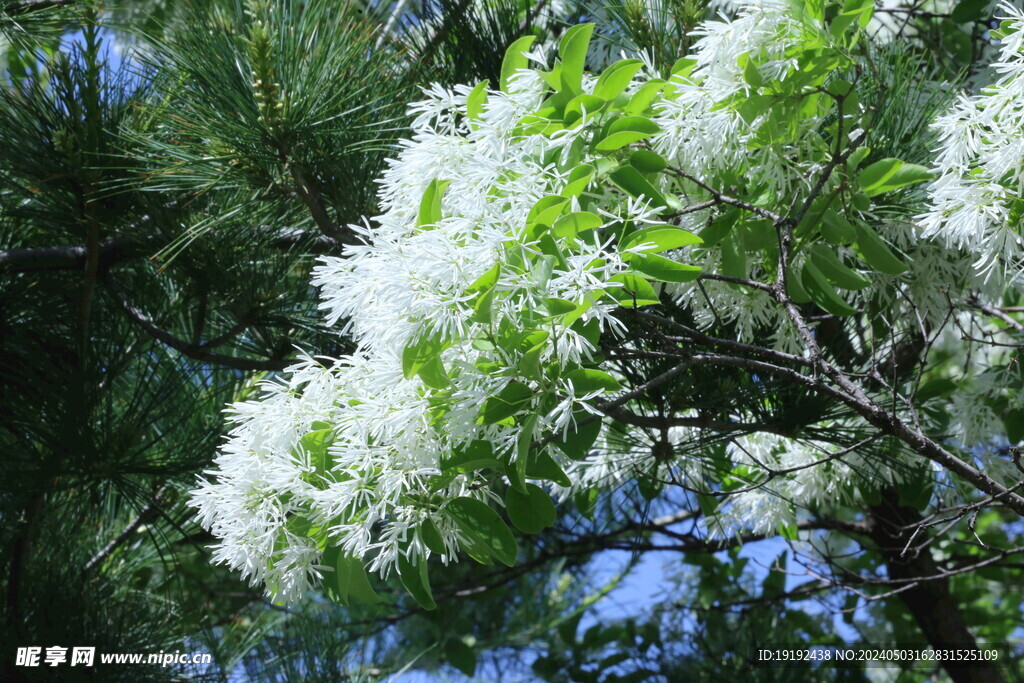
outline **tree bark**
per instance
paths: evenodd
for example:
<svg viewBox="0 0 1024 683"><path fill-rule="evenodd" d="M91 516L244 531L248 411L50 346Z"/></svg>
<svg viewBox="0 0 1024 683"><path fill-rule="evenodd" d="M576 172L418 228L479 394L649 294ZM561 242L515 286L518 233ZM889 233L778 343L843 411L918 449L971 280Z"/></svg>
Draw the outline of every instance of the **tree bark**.
<svg viewBox="0 0 1024 683"><path fill-rule="evenodd" d="M923 531L913 538L914 526L923 519L917 509L899 505L897 491L890 489L883 492L881 504L869 508L870 529L869 536L877 546L886 562L889 578L899 582L911 581L918 577L935 577L942 573L933 557L929 547L921 547L920 543L927 538ZM899 593L898 596L914 618L924 636L934 649L978 649L977 642L968 629L957 601L951 592L949 578L943 577L922 581ZM943 661L943 666L955 683L999 683L1005 680L1002 670L990 662L957 662ZM907 583L896 583L898 587Z"/></svg>

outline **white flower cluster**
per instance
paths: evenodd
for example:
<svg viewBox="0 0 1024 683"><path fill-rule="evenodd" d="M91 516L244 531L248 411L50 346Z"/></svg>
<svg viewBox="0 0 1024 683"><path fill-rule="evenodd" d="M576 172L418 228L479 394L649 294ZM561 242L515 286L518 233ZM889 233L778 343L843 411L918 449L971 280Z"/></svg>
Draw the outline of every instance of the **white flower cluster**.
<svg viewBox="0 0 1024 683"><path fill-rule="evenodd" d="M799 508L827 510L844 505L864 505L865 493L898 484L914 476L920 463L909 455L895 454L887 457L883 466L877 457L860 449L839 455L841 448L832 443L811 439L793 439L770 433L754 433L736 438L728 447L729 460L749 469L748 478L754 482L762 482L764 486L747 485L748 490L729 496L717 513L705 520L710 537L731 537L741 532L769 535L779 527L796 521ZM813 428L834 433L862 431L864 426L859 420L817 424ZM765 478L769 471L786 473L769 480ZM851 482L859 482L860 488L851 487Z"/></svg>
<svg viewBox="0 0 1024 683"><path fill-rule="evenodd" d="M468 87L428 89L425 100L414 106L414 134L384 174L380 196L384 213L360 229L367 243L346 248L346 258L328 258L314 271L329 324L340 322L359 347L352 355L327 363L307 358L281 379L264 383L260 398L233 406L231 436L192 498L202 523L220 540L214 557L287 603L296 600L324 570L318 563L326 547L339 545L345 555L363 560L369 570L387 574L403 554L413 566L432 554L420 532L429 519L444 541L443 562L453 561L469 541L445 512L446 502L462 496L494 500L480 473L442 474L441 457L480 440L493 445L494 453L515 460L517 444L567 429L601 389L581 394L566 377L531 382L521 410L538 418L515 423L480 424L481 408L518 376L522 356L487 340L503 331L544 326L538 363L581 364L593 355L594 343L560 318L541 314L552 299L583 308L577 319L604 332L615 331L614 305L599 300L627 265L610 245L579 239L563 262L537 257L537 243L524 233L528 214L543 197L558 193L566 181L554 163L579 130L552 138L516 133L516 123L539 107L545 86L535 71L520 71L506 92L488 91L486 110L471 118L467 110ZM436 340L449 386L440 390L405 372L403 351L425 341ZM620 211L640 226L655 220L652 210L620 194L600 203L607 225L621 220ZM440 198L440 219L429 225L418 225L423 194L442 181L449 183ZM486 320L474 317L475 281L492 274L493 305ZM316 429L327 430L327 463L320 463L302 444L303 436ZM542 396L556 396L556 406L540 406ZM553 446L547 446L553 457L565 459Z"/></svg>
<svg viewBox="0 0 1024 683"><path fill-rule="evenodd" d="M787 195L794 181L808 182L812 168L793 163L793 159L808 159L810 155L800 153L789 140L783 145L752 144L768 117L761 113L746 120L736 108L722 105L737 95L751 91L741 57L756 60L758 75L766 82L783 78L797 63L786 55L807 36L808 27L796 17L786 0L763 0L743 6L735 19L703 22L692 34L701 38L694 44L694 65L689 77L675 77L676 94L659 105L656 120L663 130L654 140L654 147L668 159L699 178L707 180L724 171L747 175L744 181L752 187L764 184L766 194ZM817 117L810 116L799 121L806 132L818 125ZM812 135L793 135L796 140L809 144Z"/></svg>
<svg viewBox="0 0 1024 683"><path fill-rule="evenodd" d="M675 166L720 189L741 183L759 189L776 203L813 179L820 166L808 152L815 139L815 129L820 126L820 116L811 115L795 120L801 131L778 142L767 143L758 138L769 119L767 110L747 118L735 107L722 105L755 90L745 76L742 58L757 59L756 71L764 82L785 78L797 64L789 55L814 29L795 15L786 0L763 0L735 6L736 17L704 22L693 34L702 37L694 44L693 68L689 75L674 77L675 95L658 103L656 121L662 130L654 139L654 148ZM777 348L792 349L795 339L783 315L764 292L733 287L723 282L707 281L699 287L688 283L671 287L686 306L692 309L699 325L706 326L723 321L737 324L737 338L750 342L758 330L771 329L778 330ZM708 270L720 270L722 257L718 250L704 252L702 265ZM684 218L693 229L706 223L707 212L694 212ZM749 261L745 275L756 278L763 276L754 260Z"/></svg>
<svg viewBox="0 0 1024 683"><path fill-rule="evenodd" d="M939 176L930 186L930 209L919 218L925 234L944 242L947 246L965 249L976 258L975 267L986 273L1000 271L1019 276L1024 256L1024 237L1020 228L1024 222L1024 58L1024 11L1008 3L999 6L1006 19L999 59L992 67L1000 76L996 83L974 96L961 96L955 105L936 122L941 142L936 163Z"/></svg>
<svg viewBox="0 0 1024 683"><path fill-rule="evenodd" d="M623 333L612 297L636 253L658 245L637 244L619 253L611 227L660 225L661 207L630 196L621 185L597 179L603 157L591 151L597 130L582 102L578 123L548 127L537 113L549 92L550 73L521 69L502 91L432 87L413 109L413 132L383 175L379 197L382 214L356 229L366 243L346 248L345 258L325 258L314 274L327 320L357 342L356 351L340 359L305 358L279 379L263 383L259 399L233 405L231 435L191 498L202 524L220 540L213 556L284 602L293 602L332 568L321 565L325 551L335 548L385 576L396 567L420 566L433 554L450 563L479 544L451 510L451 501L468 498L501 504L489 485L499 469L451 468L445 461L484 444L484 459L507 468L537 444L569 477L553 490L565 497L584 488L615 485L642 472L653 478L699 476L687 463L668 462L640 437L628 448L602 439L596 453L572 462L547 437L567 436L609 386L580 390L573 373L594 372L597 335ZM765 112L742 114L728 101L755 91L750 81L781 79L795 67L790 57L810 29L792 16L783 0L761 0L741 8L736 20L706 22L698 31L692 72L675 79L653 106L660 131L648 142L668 163L717 186L726 175L775 202L791 197L814 176L819 158L805 150L821 120L813 112L799 119L799 129L777 143L754 138L769 119ZM811 505L836 501L839 481L856 477L853 458L798 470L772 487L740 495L714 519L720 527L772 528L795 518L790 498ZM673 289L701 324L723 316L744 334L775 327L779 346L790 346L787 330L760 293L745 296L722 282ZM804 445L774 436L755 435L738 440L728 456L755 469L758 461L779 469L810 464L827 453L826 445ZM532 232L529 220L552 201L574 216L587 215L590 229L564 235ZM633 77L622 94L632 99L653 76L650 68ZM566 191L575 171L590 167L585 193ZM696 210L681 220L696 230L710 215ZM486 420L487 410L501 397L512 409ZM691 430L677 429L667 436L672 444L692 439ZM585 74L577 90L590 96L598 80Z"/></svg>

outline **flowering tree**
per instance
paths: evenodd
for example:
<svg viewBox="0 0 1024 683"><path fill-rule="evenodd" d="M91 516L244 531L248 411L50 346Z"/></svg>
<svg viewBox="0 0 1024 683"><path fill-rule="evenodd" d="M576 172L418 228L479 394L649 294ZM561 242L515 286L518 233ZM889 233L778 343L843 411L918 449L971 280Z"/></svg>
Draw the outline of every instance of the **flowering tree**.
<svg viewBox="0 0 1024 683"><path fill-rule="evenodd" d="M872 23L874 4L851 0L840 5L763 0L743 5L732 19L707 20L688 34L693 52L665 70L644 57L620 60L591 75L584 69L594 26L577 25L563 33L554 56L528 36L508 48L499 83L430 88L412 110L413 132L381 176L380 215L350 229L362 239L339 258L324 258L314 273L327 323L355 340L355 351L337 358L306 355L283 376L264 382L258 398L233 405L231 436L191 498L201 521L219 540L214 557L288 604L319 583L340 602L380 600L367 573L395 575L422 608L434 608L429 575L434 562L517 563L517 533L542 533L571 503L585 517L601 499L632 483L651 501L682 492L690 510L655 529L712 550L777 535L791 540L811 578L804 592L846 587L854 599L876 599L878 585L902 601L928 640L936 647L976 643L950 591L951 577L1002 561L1021 550L1007 535L985 541L977 519L1024 514L1019 442L1024 435L1024 396L1020 392L1021 126L1024 14L1006 5L994 85L953 102L938 73L886 46L894 33ZM825 531L878 552L882 574L845 562L822 540ZM969 529L964 553L931 550L962 521ZM999 670L985 664L948 670L955 680L999 680Z"/></svg>
<svg viewBox="0 0 1024 683"><path fill-rule="evenodd" d="M48 679L51 668L19 666L14 647L94 645L109 652L196 650L215 656L204 667L79 669L106 679L297 680L379 679L402 669L452 666L487 680L528 668L547 681L793 680L801 671L752 668L751 644L862 641L955 646L967 668L946 661L900 674L921 681L945 665L955 681L1012 678L982 660L992 643L1020 640L1021 469L1020 128L1021 13L985 0L897 3L662 0L363 0L249 0L92 2L11 0L0 2L0 447L0 638L5 680ZM613 589L639 580L669 587L619 619ZM1020 671L1024 657L1000 650L1000 663ZM669 558L655 578L650 558Z"/></svg>

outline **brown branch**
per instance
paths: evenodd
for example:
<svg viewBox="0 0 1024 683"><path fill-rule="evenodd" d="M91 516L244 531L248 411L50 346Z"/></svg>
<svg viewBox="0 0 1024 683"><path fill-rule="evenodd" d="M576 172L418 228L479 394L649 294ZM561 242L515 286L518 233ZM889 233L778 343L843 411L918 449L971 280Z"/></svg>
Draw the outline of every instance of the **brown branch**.
<svg viewBox="0 0 1024 683"><path fill-rule="evenodd" d="M324 201L316 180L308 177L304 169L298 163L289 163L289 169L295 181L295 189L306 205L314 221L323 234L333 240L340 243L353 242L355 237L351 230L335 222L329 215Z"/></svg>
<svg viewBox="0 0 1024 683"><path fill-rule="evenodd" d="M87 246L62 246L18 248L0 250L0 272L82 271L86 265ZM98 255L97 268L100 273L120 263L151 256L168 245L154 239L140 240L124 237L119 237L99 244L97 249ZM279 249L289 249L300 246L305 247L309 253L338 253L341 243L327 236L311 234L305 230L283 230L270 241L270 245ZM270 226L259 226L260 230L271 230Z"/></svg>
<svg viewBox="0 0 1024 683"><path fill-rule="evenodd" d="M620 309L620 313L625 316L650 323L662 325L675 329L685 336L687 342L695 341L712 346L717 346L738 352L742 352L769 358L777 362L788 363L804 366L810 366L811 362L806 358L784 352L708 335L675 320L647 311L636 309ZM668 335L659 335L667 341L684 341L678 338Z"/></svg>
<svg viewBox="0 0 1024 683"><path fill-rule="evenodd" d="M193 359L242 371L280 371L293 364L294 361L283 359L270 359L262 360L229 356L209 351L204 344L192 344L176 337L169 332L161 328L152 320L129 302L119 287L110 277L103 278L116 299L136 324L158 341Z"/></svg>
<svg viewBox="0 0 1024 683"><path fill-rule="evenodd" d="M783 218L777 214L768 210L745 201L735 198L720 192L711 186L692 175L681 169L673 167L669 167L665 169L670 173L693 183L710 194L717 203L731 205L740 208L776 222L783 220Z"/></svg>
<svg viewBox="0 0 1024 683"><path fill-rule="evenodd" d="M654 430L661 430L671 427L688 427L714 430L724 432L742 432L747 433L760 432L783 433L769 423L753 423L727 422L706 417L653 416L641 415L624 407L605 409L605 414L622 423Z"/></svg>
<svg viewBox="0 0 1024 683"><path fill-rule="evenodd" d="M153 498L125 528L113 539L85 563L85 571L89 573L106 559L119 547L124 544L140 526L159 515L159 507L164 490L160 489Z"/></svg>
<svg viewBox="0 0 1024 683"><path fill-rule="evenodd" d="M987 314L998 318L1016 331L1024 333L1024 325L1011 317L1004 311L994 307L981 303L973 296L968 302L969 305Z"/></svg>

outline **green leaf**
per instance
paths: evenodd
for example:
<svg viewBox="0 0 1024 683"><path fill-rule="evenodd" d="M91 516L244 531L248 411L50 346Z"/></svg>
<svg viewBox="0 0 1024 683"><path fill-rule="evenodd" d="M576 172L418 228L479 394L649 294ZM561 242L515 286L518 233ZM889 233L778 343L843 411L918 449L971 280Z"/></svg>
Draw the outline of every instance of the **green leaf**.
<svg viewBox="0 0 1024 683"><path fill-rule="evenodd" d="M566 300L555 298L544 298L545 307L550 315L556 316L572 312L576 310L577 304Z"/></svg>
<svg viewBox="0 0 1024 683"><path fill-rule="evenodd" d="M647 305L656 305L660 303L659 297L650 283L644 278L632 273L621 273L611 278L609 282L619 282L623 286L618 288L607 288L609 295L618 301L621 306L632 308Z"/></svg>
<svg viewBox="0 0 1024 683"><path fill-rule="evenodd" d="M520 491L526 491L526 486L525 471L521 471L520 466L525 470L525 462L518 459L513 460L510 454L505 454L502 458L503 471L507 478L511 487Z"/></svg>
<svg viewBox="0 0 1024 683"><path fill-rule="evenodd" d="M725 275L736 277L746 277L746 269L747 257L745 249L742 243L742 230L736 229L731 231L720 241L722 270Z"/></svg>
<svg viewBox="0 0 1024 683"><path fill-rule="evenodd" d="M494 564L492 554L487 546L473 538L467 538L467 543L463 547L464 552L475 561L482 565L491 566Z"/></svg>
<svg viewBox="0 0 1024 683"><path fill-rule="evenodd" d="M876 234L872 228L860 221L855 221L854 226L857 232L857 240L856 245L860 254L866 263L874 269L887 274L898 275L908 270L908 266L895 256L884 241Z"/></svg>
<svg viewBox="0 0 1024 683"><path fill-rule="evenodd" d="M448 388L451 384L451 380L447 374L440 356L437 356L423 365L417 373L426 386L431 388L440 390Z"/></svg>
<svg viewBox="0 0 1024 683"><path fill-rule="evenodd" d="M551 442L570 458L574 460L582 460L589 454L590 450L600 434L603 427L601 419L586 413L580 413L573 416L579 423L586 419L591 419L587 423L568 430L563 438L558 438Z"/></svg>
<svg viewBox="0 0 1024 683"><path fill-rule="evenodd" d="M964 24L977 22L989 17L990 13L989 8L991 4L991 0L963 0L954 7L951 13L950 17L956 24Z"/></svg>
<svg viewBox="0 0 1024 683"><path fill-rule="evenodd" d="M332 579L327 575L324 579L321 584L324 593L328 598L337 603L347 607L349 604L348 594L342 595L338 592L339 584L336 578ZM337 546L331 546L324 549L320 560L320 564L337 572L337 566L341 559L341 549Z"/></svg>
<svg viewBox="0 0 1024 683"><path fill-rule="evenodd" d="M542 370L540 364L540 357L547 347L546 343L539 343L527 350L519 361L519 367L525 377L532 379L541 379L542 375Z"/></svg>
<svg viewBox="0 0 1024 683"><path fill-rule="evenodd" d="M500 272L500 263L497 263L473 282L467 289L467 293L480 292L492 288L497 282Z"/></svg>
<svg viewBox="0 0 1024 683"><path fill-rule="evenodd" d="M629 235L620 248L623 261L629 261L634 258L642 258L646 255L679 248L690 245L702 243L702 238L684 229L668 226L656 226L639 230ZM628 251L641 245L654 245L654 249L647 249L641 254L628 253Z"/></svg>
<svg viewBox="0 0 1024 683"><path fill-rule="evenodd" d="M568 176L565 186L559 194L563 197L571 197L578 196L583 193L595 174L595 167L589 164L582 164L574 169Z"/></svg>
<svg viewBox="0 0 1024 683"><path fill-rule="evenodd" d="M962 30L956 23L951 20L941 20L938 25L944 47L954 58L962 62L968 62L972 60L972 53L974 48L975 42L967 31Z"/></svg>
<svg viewBox="0 0 1024 683"><path fill-rule="evenodd" d="M586 322L577 321L572 324L571 328L589 342L592 346L597 347L600 340L600 325L597 319L592 319Z"/></svg>
<svg viewBox="0 0 1024 683"><path fill-rule="evenodd" d="M486 546L498 560L507 566L514 566L518 552L518 547L514 536L500 516L485 503L472 498L460 497L449 502L444 509L456 522L462 531Z"/></svg>
<svg viewBox="0 0 1024 683"><path fill-rule="evenodd" d="M870 154L871 148L867 146L861 146L851 153L847 159L847 166L851 171L856 169L867 157Z"/></svg>
<svg viewBox="0 0 1024 683"><path fill-rule="evenodd" d="M545 254L534 260L534 265L532 274L535 281L543 285L549 281L558 262L557 257Z"/></svg>
<svg viewBox="0 0 1024 683"><path fill-rule="evenodd" d="M506 495L505 502L510 520L517 528L526 533L535 534L554 524L556 517L555 507L549 495L541 488L533 484L527 483L525 493L510 488Z"/></svg>
<svg viewBox="0 0 1024 683"><path fill-rule="evenodd" d="M527 477L527 470L530 452L533 442L533 436L538 419L537 414L531 414L521 421L521 430L517 438L516 451L516 457L514 461L516 476L509 479L514 487L522 492L526 491L525 481Z"/></svg>
<svg viewBox="0 0 1024 683"><path fill-rule="evenodd" d="M629 132L640 132L650 134L655 134L660 131L660 127L656 123L646 116L632 115L624 116L613 121L608 128L608 133Z"/></svg>
<svg viewBox="0 0 1024 683"><path fill-rule="evenodd" d="M815 265L809 261L804 264L802 275L802 285L814 303L823 309L835 315L842 316L848 316L857 313L836 291L833 286Z"/></svg>
<svg viewBox="0 0 1024 683"><path fill-rule="evenodd" d="M492 318L491 313L496 290L492 287L482 293L474 305L474 312L470 317L470 321L475 323L486 324L490 323Z"/></svg>
<svg viewBox="0 0 1024 683"><path fill-rule="evenodd" d="M426 228L435 225L442 217L442 199L444 191L451 182L447 180L439 180L435 178L428 186L421 200L416 225L417 228Z"/></svg>
<svg viewBox="0 0 1024 683"><path fill-rule="evenodd" d="M550 226L555 219L560 215L565 206L569 205L569 198L556 195L549 195L538 201L536 205L532 208L527 217L527 224L532 223L538 223Z"/></svg>
<svg viewBox="0 0 1024 683"><path fill-rule="evenodd" d="M440 468L442 472L454 471L460 473L466 473L488 467L499 467L500 464L493 449L493 445L490 441L482 440L475 440L467 444L455 449L448 453L442 453L440 460Z"/></svg>
<svg viewBox="0 0 1024 683"><path fill-rule="evenodd" d="M751 124L760 116L769 111L776 100L772 96L751 94L737 103L736 110L746 123Z"/></svg>
<svg viewBox="0 0 1024 683"><path fill-rule="evenodd" d="M594 95L609 101L613 100L622 93L642 66L642 61L637 59L625 59L617 62L606 68L599 78L593 90Z"/></svg>
<svg viewBox="0 0 1024 683"><path fill-rule="evenodd" d="M576 395L582 395L601 390L608 392L615 392L621 390L621 385L614 377L600 370L581 368L567 373L565 378L572 383Z"/></svg>
<svg viewBox="0 0 1024 683"><path fill-rule="evenodd" d="M1019 443L1024 437L1024 409L1017 408L1007 411L1003 419L1004 424L1009 442L1014 445Z"/></svg>
<svg viewBox="0 0 1024 683"><path fill-rule="evenodd" d="M668 203L662 193L657 189L635 169L630 166L621 166L609 174L609 178L617 185L632 196L637 198L646 196L654 206L667 207Z"/></svg>
<svg viewBox="0 0 1024 683"><path fill-rule="evenodd" d="M850 33L850 27L861 18L863 12L842 12L833 18L829 25L829 32L836 39L841 40Z"/></svg>
<svg viewBox="0 0 1024 683"><path fill-rule="evenodd" d="M623 132L611 133L600 141L595 148L597 152L608 152L620 149L640 140L650 137L651 133L647 133L632 131L621 131Z"/></svg>
<svg viewBox="0 0 1024 683"><path fill-rule="evenodd" d="M633 152L629 159L630 165L638 171L642 173L657 173L663 170L667 165L667 161L660 155L650 150L640 149Z"/></svg>
<svg viewBox="0 0 1024 683"><path fill-rule="evenodd" d="M604 221L597 215L590 212L580 211L582 212L575 212L562 216L555 221L552 227L552 233L557 237L573 237L584 231L600 227Z"/></svg>
<svg viewBox="0 0 1024 683"><path fill-rule="evenodd" d="M904 163L882 184L884 189L878 190L875 194L934 179L935 174L927 168L921 165Z"/></svg>
<svg viewBox="0 0 1024 683"><path fill-rule="evenodd" d="M831 209L825 209L821 215L821 223L820 228L822 236L833 245L844 245L853 242L856 238L856 232L852 223L842 216Z"/></svg>
<svg viewBox="0 0 1024 683"><path fill-rule="evenodd" d="M637 115L641 114L648 109L649 106L665 87L667 84L663 79L652 79L642 86L634 93L624 111L628 114Z"/></svg>
<svg viewBox="0 0 1024 683"><path fill-rule="evenodd" d="M903 478L897 480L896 485L899 505L911 507L918 510L922 510L929 504L934 492L935 481L930 468L919 468L906 473Z"/></svg>
<svg viewBox="0 0 1024 683"><path fill-rule="evenodd" d="M700 267L684 264L653 254L634 257L631 263L633 268L654 280L668 282L688 282L696 279L702 271Z"/></svg>
<svg viewBox="0 0 1024 683"><path fill-rule="evenodd" d="M664 487L664 482L660 479L655 477L651 471L646 473L640 473L636 478L638 489L645 500L650 501L656 499L661 493Z"/></svg>
<svg viewBox="0 0 1024 683"><path fill-rule="evenodd" d="M945 398L953 394L958 387L956 382L949 378L941 377L924 382L913 396L918 403L923 403L934 398Z"/></svg>
<svg viewBox="0 0 1024 683"><path fill-rule="evenodd" d="M425 609L430 610L437 609L435 604L430 587L427 563L424 558L419 558L418 565L413 566L405 554L400 552L398 556L397 564L399 576L402 584L417 603Z"/></svg>
<svg viewBox="0 0 1024 683"><path fill-rule="evenodd" d="M477 84L467 97L466 108L468 117L472 120L479 120L484 110L488 95L487 88L489 84L486 79Z"/></svg>
<svg viewBox="0 0 1024 683"><path fill-rule="evenodd" d="M677 76L681 78L687 78L697 65L697 60L692 57L683 57L676 61L671 68L670 72L672 76Z"/></svg>
<svg viewBox="0 0 1024 683"><path fill-rule="evenodd" d="M615 150L655 134L660 130L659 126L648 118L643 116L625 116L612 122L609 127L606 136L595 145L598 152L606 152Z"/></svg>
<svg viewBox="0 0 1024 683"><path fill-rule="evenodd" d="M594 23L575 25L567 30L560 40L558 52L561 60L561 81L563 89L575 94L580 91L586 56L594 27Z"/></svg>
<svg viewBox="0 0 1024 683"><path fill-rule="evenodd" d="M922 166L913 164L907 164L895 158L886 158L870 165L861 171L858 177L862 192L869 197L875 196L905 186L929 180L935 176L928 169Z"/></svg>
<svg viewBox="0 0 1024 683"><path fill-rule="evenodd" d="M718 497L702 493L698 493L695 495L700 511L705 517L709 517L715 513L721 503L720 497Z"/></svg>
<svg viewBox="0 0 1024 683"><path fill-rule="evenodd" d="M814 245L810 251L811 262L832 282L842 288L852 290L862 289L870 285L871 281L842 263L834 252L824 245L819 243Z"/></svg>
<svg viewBox="0 0 1024 683"><path fill-rule="evenodd" d="M530 455L526 462L525 478L550 481L554 482L564 487L570 487L572 482L564 471L546 451L540 450Z"/></svg>
<svg viewBox="0 0 1024 683"><path fill-rule="evenodd" d="M804 288L801 282L801 278L794 273L790 273L786 279L786 287L787 295L796 303L801 304L810 302L811 298Z"/></svg>
<svg viewBox="0 0 1024 683"><path fill-rule="evenodd" d="M336 570L336 576L338 591L340 596L350 597L356 601L368 604L374 604L382 601L381 597L376 593L369 581L363 564L358 558L346 556L339 554Z"/></svg>
<svg viewBox="0 0 1024 683"><path fill-rule="evenodd" d="M711 224L701 230L700 236L706 247L711 247L720 243L731 231L736 224L740 216L740 209L734 208L726 211L714 219Z"/></svg>
<svg viewBox="0 0 1024 683"><path fill-rule="evenodd" d="M286 523L286 529L297 536L302 537L306 537L311 529L312 525L310 521L304 517L298 516L291 516Z"/></svg>
<svg viewBox="0 0 1024 683"><path fill-rule="evenodd" d="M403 352L403 374L406 379L411 379L416 376L424 365L440 355L443 347L439 337L433 336L421 338L416 342L405 348Z"/></svg>
<svg viewBox="0 0 1024 683"><path fill-rule="evenodd" d="M782 571L777 570L770 568L762 584L762 598L767 599L773 599L778 597L783 594L785 590L786 574ZM788 551L783 553L776 563L772 563L782 569L786 569L787 563Z"/></svg>
<svg viewBox="0 0 1024 683"><path fill-rule="evenodd" d="M593 522L596 504L599 494L597 489L592 487L578 492L574 496L574 502L581 515Z"/></svg>
<svg viewBox="0 0 1024 683"><path fill-rule="evenodd" d="M602 109L606 102L603 98L592 95L583 94L573 98L566 106L563 116L563 122L566 127L570 126L581 119L584 109L591 117Z"/></svg>
<svg viewBox="0 0 1024 683"><path fill-rule="evenodd" d="M843 7L843 12L857 15L857 19L858 23L861 28L866 28L874 12L875 6L874 0L845 0Z"/></svg>
<svg viewBox="0 0 1024 683"><path fill-rule="evenodd" d="M508 93L508 83L510 78L519 70L527 68L528 62L527 58L523 53L529 50L537 36L529 35L518 39L512 43L506 51L501 68L500 77L500 89Z"/></svg>
<svg viewBox="0 0 1024 683"><path fill-rule="evenodd" d="M561 87L561 63L556 61L554 65L550 71L538 71L538 73L544 81L553 90L558 91ZM550 97L544 104L550 104L552 99ZM557 107L552 107L552 109L557 109ZM564 96L561 100L564 101Z"/></svg>
<svg viewBox="0 0 1024 683"><path fill-rule="evenodd" d="M481 424L494 424L514 415L526 405L534 394L526 385L513 381L508 384L497 396L493 396L487 399L481 411Z"/></svg>
<svg viewBox="0 0 1024 683"><path fill-rule="evenodd" d="M428 518L423 521L420 528L420 535L425 545L432 551L439 554L445 554L446 551L443 539L434 522Z"/></svg>
<svg viewBox="0 0 1024 683"><path fill-rule="evenodd" d="M1016 32L1014 21L1007 19L1001 21L999 27L991 31L990 34L995 39L1002 41L1011 35Z"/></svg>
<svg viewBox="0 0 1024 683"><path fill-rule="evenodd" d="M524 116L520 123L521 133L528 135L536 135L551 136L556 132L565 128L565 124L560 120L556 120L536 114Z"/></svg>
<svg viewBox="0 0 1024 683"><path fill-rule="evenodd" d="M763 80L756 64L750 57L750 53L746 53L740 57L745 62L743 65L743 73L744 81L752 88L756 90L763 85Z"/></svg>
<svg viewBox="0 0 1024 683"><path fill-rule="evenodd" d="M454 638L446 642L444 648L444 652L446 660L465 675L471 677L475 675L477 660L474 651L461 639Z"/></svg>
<svg viewBox="0 0 1024 683"><path fill-rule="evenodd" d="M329 446L333 443L333 428L325 428L312 431L304 435L300 441L301 448L308 452L310 457L310 464L315 468L317 473L322 475L331 469L332 462L328 450Z"/></svg>

